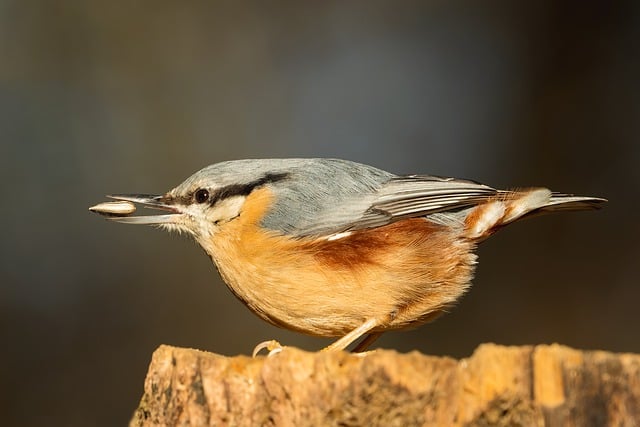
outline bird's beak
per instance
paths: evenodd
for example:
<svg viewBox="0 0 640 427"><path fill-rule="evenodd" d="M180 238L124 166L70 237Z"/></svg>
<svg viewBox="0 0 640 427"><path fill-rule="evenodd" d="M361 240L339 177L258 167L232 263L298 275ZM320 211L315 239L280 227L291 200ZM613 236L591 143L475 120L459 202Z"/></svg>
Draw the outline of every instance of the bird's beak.
<svg viewBox="0 0 640 427"><path fill-rule="evenodd" d="M158 195L130 194L132 195L110 195L106 196L119 202L108 202L93 206L88 210L107 216L109 220L130 224L149 225L157 225L174 223L178 218L182 216L182 213L174 203L172 199ZM145 208L154 209L170 212L169 214L138 216L127 216L135 211L134 203L142 204Z"/></svg>

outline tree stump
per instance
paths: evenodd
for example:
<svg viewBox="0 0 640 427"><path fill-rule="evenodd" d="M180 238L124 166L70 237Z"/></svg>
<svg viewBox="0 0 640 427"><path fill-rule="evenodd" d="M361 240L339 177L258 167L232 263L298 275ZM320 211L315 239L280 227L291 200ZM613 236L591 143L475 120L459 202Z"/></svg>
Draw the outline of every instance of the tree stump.
<svg viewBox="0 0 640 427"><path fill-rule="evenodd" d="M389 350L376 350L361 356L343 352L322 352L312 353L289 347L273 357L227 357L196 350L162 346L154 352L144 387L144 394L130 426L227 426L507 426L640 426L640 355L576 350L558 345L510 347L483 344L469 358L458 360L446 357L427 356L416 352L402 354Z"/></svg>

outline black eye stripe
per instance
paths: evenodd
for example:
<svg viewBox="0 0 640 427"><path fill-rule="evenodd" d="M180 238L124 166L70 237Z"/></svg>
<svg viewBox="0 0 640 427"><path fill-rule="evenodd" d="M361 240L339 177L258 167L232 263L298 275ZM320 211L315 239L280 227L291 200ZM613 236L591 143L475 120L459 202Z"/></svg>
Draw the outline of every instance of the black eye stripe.
<svg viewBox="0 0 640 427"><path fill-rule="evenodd" d="M208 203L213 207L217 202L226 198L237 196L247 196L255 189L266 184L280 181L286 179L290 176L288 173L270 173L261 178L247 184L233 184L218 189L212 192L209 188L199 188L184 195L174 196L167 194L158 200L167 204L178 204L187 205L196 203L203 203L207 200L200 202L196 201L196 194L200 191L206 191L208 194Z"/></svg>
<svg viewBox="0 0 640 427"><path fill-rule="evenodd" d="M253 190L266 184L280 181L285 179L290 175L286 173L268 174L261 178L246 184L234 184L223 187L216 190L209 196L209 202L211 206L215 205L218 201L237 196L248 196Z"/></svg>

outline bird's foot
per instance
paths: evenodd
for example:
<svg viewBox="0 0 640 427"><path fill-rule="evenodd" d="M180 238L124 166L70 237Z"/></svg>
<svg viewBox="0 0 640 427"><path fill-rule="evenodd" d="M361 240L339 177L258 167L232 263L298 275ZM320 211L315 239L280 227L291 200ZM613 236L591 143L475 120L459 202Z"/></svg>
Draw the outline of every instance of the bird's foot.
<svg viewBox="0 0 640 427"><path fill-rule="evenodd" d="M252 357L256 358L258 354L265 348L268 352L267 357L271 357L278 353L282 351L284 347L276 340L270 340L259 343L255 348L252 353Z"/></svg>

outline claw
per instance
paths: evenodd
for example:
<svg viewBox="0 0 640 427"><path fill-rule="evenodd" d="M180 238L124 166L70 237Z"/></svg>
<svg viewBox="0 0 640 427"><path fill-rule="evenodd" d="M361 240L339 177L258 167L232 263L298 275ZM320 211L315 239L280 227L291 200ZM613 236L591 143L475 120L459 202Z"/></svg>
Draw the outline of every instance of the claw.
<svg viewBox="0 0 640 427"><path fill-rule="evenodd" d="M268 351L267 357L271 357L276 354L282 351L284 347L276 340L270 340L259 343L255 348L252 353L253 358L257 357L261 350L265 349L269 350Z"/></svg>

